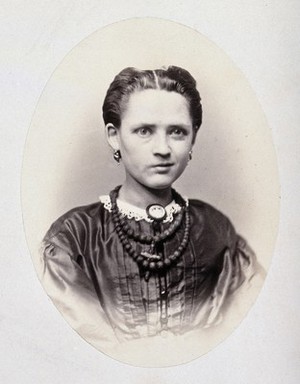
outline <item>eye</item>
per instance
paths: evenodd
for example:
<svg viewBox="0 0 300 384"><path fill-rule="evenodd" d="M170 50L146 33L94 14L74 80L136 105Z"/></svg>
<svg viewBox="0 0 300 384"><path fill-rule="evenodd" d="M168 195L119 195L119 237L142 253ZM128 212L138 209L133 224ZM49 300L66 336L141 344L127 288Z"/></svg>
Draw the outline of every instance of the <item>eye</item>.
<svg viewBox="0 0 300 384"><path fill-rule="evenodd" d="M183 137L188 135L188 132L183 128L179 127L175 127L170 130L170 135L177 138L183 138Z"/></svg>
<svg viewBox="0 0 300 384"><path fill-rule="evenodd" d="M134 132L140 136L143 137L149 137L152 133L152 132L151 128L147 127L139 127L141 128L137 128Z"/></svg>

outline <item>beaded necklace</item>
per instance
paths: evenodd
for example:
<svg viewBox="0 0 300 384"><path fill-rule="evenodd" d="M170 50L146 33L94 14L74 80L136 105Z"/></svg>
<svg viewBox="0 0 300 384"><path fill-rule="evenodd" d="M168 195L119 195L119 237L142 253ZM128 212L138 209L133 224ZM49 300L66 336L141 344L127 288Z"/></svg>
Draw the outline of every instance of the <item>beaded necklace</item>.
<svg viewBox="0 0 300 384"><path fill-rule="evenodd" d="M188 209L188 205L176 191L172 189L172 193L175 199L181 203L182 209L172 224L164 231L153 236L136 233L131 229L125 218L122 217L117 205L117 198L119 190L122 186L118 186L114 190L110 192L112 218L114 223L115 229L124 249L134 261L136 261L140 268L145 272L144 276L146 281L148 281L151 273L162 272L167 270L179 260L188 243L190 227L190 218ZM161 255L155 254L154 250L159 243L173 235L182 223L184 217L184 232L180 244L175 252L163 259ZM142 244L150 244L150 252L145 252L137 253L130 243L129 239ZM154 220L154 224L157 224L160 220Z"/></svg>

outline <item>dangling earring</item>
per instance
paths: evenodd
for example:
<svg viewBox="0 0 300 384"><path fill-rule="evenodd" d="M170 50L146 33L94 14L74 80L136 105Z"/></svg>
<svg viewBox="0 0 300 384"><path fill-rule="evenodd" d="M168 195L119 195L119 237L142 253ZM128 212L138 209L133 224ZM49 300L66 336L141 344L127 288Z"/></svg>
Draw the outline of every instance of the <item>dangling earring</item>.
<svg viewBox="0 0 300 384"><path fill-rule="evenodd" d="M192 150L190 150L189 153L189 161L192 160Z"/></svg>
<svg viewBox="0 0 300 384"><path fill-rule="evenodd" d="M120 150L115 150L113 154L113 157L115 161L119 164L120 164L121 156Z"/></svg>

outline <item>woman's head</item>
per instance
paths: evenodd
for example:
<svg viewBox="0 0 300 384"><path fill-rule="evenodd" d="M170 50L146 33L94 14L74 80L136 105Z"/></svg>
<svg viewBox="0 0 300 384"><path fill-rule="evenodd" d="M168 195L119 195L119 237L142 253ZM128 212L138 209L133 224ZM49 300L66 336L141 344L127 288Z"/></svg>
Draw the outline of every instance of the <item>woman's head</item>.
<svg viewBox="0 0 300 384"><path fill-rule="evenodd" d="M140 70L130 67L123 70L115 77L108 90L103 105L103 118L106 125L112 123L116 128L120 128L123 114L126 109L126 105L131 94L137 91L152 89L164 90L170 92L175 92L185 97L188 102L190 114L193 126L194 134L193 140L195 140L196 134L202 122L202 108L200 95L196 87L196 81L186 69L174 66L154 70Z"/></svg>
<svg viewBox="0 0 300 384"><path fill-rule="evenodd" d="M196 82L188 72L178 67L170 67L166 69L140 71L133 68L124 69L114 80L108 90L103 107L103 115L106 126L108 141L113 150L120 152L125 169L127 182L134 186L141 185L154 189L162 189L169 188L172 184L182 173L186 167L191 155L192 146L201 123L202 111L199 94L196 88Z"/></svg>

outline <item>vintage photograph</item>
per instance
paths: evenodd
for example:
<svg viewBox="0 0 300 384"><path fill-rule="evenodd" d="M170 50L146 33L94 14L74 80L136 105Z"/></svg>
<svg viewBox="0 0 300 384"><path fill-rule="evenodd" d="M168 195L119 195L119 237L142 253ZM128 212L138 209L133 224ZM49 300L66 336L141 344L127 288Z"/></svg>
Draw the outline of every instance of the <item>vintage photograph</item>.
<svg viewBox="0 0 300 384"><path fill-rule="evenodd" d="M266 196L276 177L274 164L261 161L259 149L250 160L246 152L251 153L262 133L253 136L252 126L244 131L236 129L246 111L258 121L255 102L246 95L241 110L232 112L225 109L240 97L239 78L227 69L226 79L218 81L218 68L210 68L216 85L231 84L218 90L224 98L232 97L231 104L219 106L223 97L216 93L205 68L209 66L213 55L204 43L200 47L205 61L186 67L180 51L174 50L173 33L168 31L172 53L158 56L160 45L147 52L156 60L136 60L127 53L127 57L108 69L103 83L88 71L90 59L85 54L98 46L112 47L95 35L79 50L70 54L58 69L40 101L33 124L31 140L28 145L25 172L25 191L29 197L35 187L41 221L29 224L35 248L33 259L40 280L48 295L67 321L86 341L110 356L132 364L162 366L188 361L206 352L231 332L243 318L254 301L264 280L269 256L261 251L272 248L277 218L276 190L268 203L257 201L262 196L261 185L253 185L253 180L264 179L265 167L269 167L268 179L264 181ZM149 30L149 21L144 25L139 21L120 28L126 34L135 34L142 27ZM217 126L210 147L200 150L210 133L205 121L207 115L208 124ZM265 226L265 217L257 210L263 203L270 213L269 228ZM81 104L85 92L94 92L90 97L93 110L98 109L97 115L89 112L88 98ZM223 112L228 114L226 124L233 127L227 132L218 121ZM266 232L265 240L261 246L257 234L263 226ZM37 144L43 135L46 144L43 152ZM266 144L261 154L272 148L265 137ZM93 72L101 58L97 57L91 67ZM81 105L87 105L78 119ZM93 80L96 85L93 91L89 87ZM73 129L72 120L77 123L77 131ZM97 188L100 195L98 200L94 192ZM82 83L79 67L86 83ZM96 144L99 137L101 141L101 148ZM39 225L38 235L33 229ZM164 357L156 354L161 350ZM159 27L166 28L163 21ZM29 203L27 211L33 210Z"/></svg>
<svg viewBox="0 0 300 384"><path fill-rule="evenodd" d="M146 70L126 68L117 75L109 87L103 105L103 115L108 142L112 149L114 159L118 165L122 162L125 170L125 180L107 195L101 196L100 202L73 209L55 221L45 236L42 249L44 265L42 282L53 285L55 293L49 295L59 307L64 306L64 291L74 291L80 295L79 300L93 302L102 314L100 321L106 323L109 329L120 341L135 338L154 336L166 332L181 334L196 329L209 327L222 321L229 303L233 304L236 292L251 281L254 275L261 273L254 253L227 218L215 208L202 201L185 199L172 188L173 183L179 178L192 159L193 146L202 122L202 108L200 96L195 80L189 72L180 67L170 66L164 69Z"/></svg>

